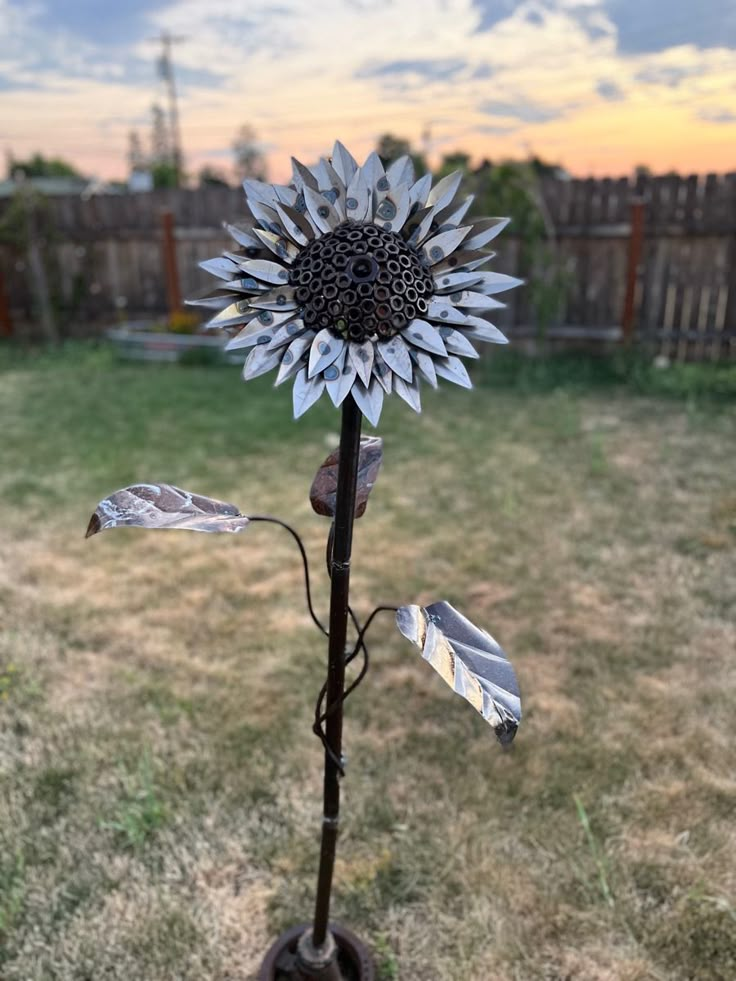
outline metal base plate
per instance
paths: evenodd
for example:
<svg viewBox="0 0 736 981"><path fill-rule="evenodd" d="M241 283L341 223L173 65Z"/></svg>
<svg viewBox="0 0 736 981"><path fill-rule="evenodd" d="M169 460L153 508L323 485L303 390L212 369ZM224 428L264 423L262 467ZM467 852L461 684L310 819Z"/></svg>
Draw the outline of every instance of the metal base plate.
<svg viewBox="0 0 736 981"><path fill-rule="evenodd" d="M257 981L301 981L303 975L298 972L296 964L296 949L299 938L311 924L302 924L291 928L280 935L269 949L257 976ZM375 971L373 961L367 947L349 930L336 924L329 925L338 947L338 962L345 981L375 981Z"/></svg>

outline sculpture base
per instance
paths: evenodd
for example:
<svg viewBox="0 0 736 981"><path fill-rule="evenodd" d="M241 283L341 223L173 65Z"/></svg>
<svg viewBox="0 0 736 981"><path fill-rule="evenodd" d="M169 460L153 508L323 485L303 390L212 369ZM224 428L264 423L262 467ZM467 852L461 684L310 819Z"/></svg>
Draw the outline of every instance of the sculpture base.
<svg viewBox="0 0 736 981"><path fill-rule="evenodd" d="M269 949L257 976L257 981L301 981L304 977L297 965L297 944L303 932L311 927L308 923L291 928L280 935ZM367 948L352 932L336 924L330 924L330 930L337 944L338 950L338 963L344 981L375 981L375 970L371 956Z"/></svg>

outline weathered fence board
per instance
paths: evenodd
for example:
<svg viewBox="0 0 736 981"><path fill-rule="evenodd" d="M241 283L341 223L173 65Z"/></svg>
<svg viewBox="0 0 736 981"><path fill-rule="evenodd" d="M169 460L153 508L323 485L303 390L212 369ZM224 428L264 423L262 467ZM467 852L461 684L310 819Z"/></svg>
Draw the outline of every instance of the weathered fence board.
<svg viewBox="0 0 736 981"><path fill-rule="evenodd" d="M628 179L543 180L540 189L554 234L549 247L565 277L557 318L545 326L551 337L606 339L628 333L655 353L678 359L723 359L736 357L736 173ZM88 335L125 317L165 317L173 272L166 276L162 214L172 213L179 285L183 296L193 295L212 282L196 265L232 244L221 223L244 217L244 198L240 189L208 188L197 190L156 191L148 194L50 198L37 207L34 220L61 329L69 336ZM15 324L17 334L40 337L27 245L0 244L0 281L4 283L4 334ZM510 293L508 308L499 315L498 325L525 335L540 329L534 289L530 287ZM540 283L546 271L520 268L522 251L511 228L498 244L497 268ZM632 204L641 201L643 226L639 253L632 240Z"/></svg>

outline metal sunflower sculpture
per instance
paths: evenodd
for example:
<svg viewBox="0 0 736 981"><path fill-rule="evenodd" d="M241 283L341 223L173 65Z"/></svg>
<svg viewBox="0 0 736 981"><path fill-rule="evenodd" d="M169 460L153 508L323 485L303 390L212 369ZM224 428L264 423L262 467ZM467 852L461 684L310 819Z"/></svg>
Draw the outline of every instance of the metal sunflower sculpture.
<svg viewBox="0 0 736 981"><path fill-rule="evenodd" d="M298 418L325 392L337 407L351 394L364 416L375 426L379 420L385 395L394 392L419 413L421 379L436 388L438 377L468 388L472 385L461 358L478 358L473 342L507 343L504 335L484 317L503 306L494 296L520 283L513 277L482 269L494 255L484 249L509 222L505 217L465 221L473 197L455 203L461 173L450 174L433 187L431 174L415 180L411 158L402 156L385 170L376 153L371 153L361 168L341 143L336 141L331 161L323 159L311 170L293 159L293 182L289 187L250 180L243 182L250 218L227 228L240 249L201 264L220 281L213 293L190 302L219 310L206 326L224 329L233 335L226 348L248 350L243 371L245 381L277 369L276 386L292 378L294 414Z"/></svg>
<svg viewBox="0 0 736 981"><path fill-rule="evenodd" d="M454 173L432 187L430 175L415 181L410 160L404 157L385 170L375 153L360 168L341 144L336 142L332 159L309 169L295 161L292 187L245 181L250 219L228 227L241 249L202 264L221 281L212 294L192 302L218 310L209 325L231 332L230 348L250 349L243 369L246 380L277 368L276 384L294 378L294 415L302 415L325 391L341 412L340 445L318 469L309 494L314 511L331 519L327 550L330 599L328 620L319 616L313 604L307 551L298 533L278 517L241 512L238 506L160 482L144 482L119 490L100 502L88 525L87 535L125 526L238 534L268 524L284 528L297 543L303 565L307 608L315 625L328 639L327 678L317 699L313 730L324 746L323 824L313 921L284 932L270 947L258 975L259 981L373 981L375 975L370 953L354 934L329 919L339 825L341 779L346 772L342 747L344 703L368 670L367 632L378 613L393 612L399 631L421 651L423 659L489 723L502 745L512 742L522 716L516 672L498 643L444 600L425 606L378 606L362 620L349 605L353 524L363 515L382 462L382 439L361 437L363 415L377 425L385 395L394 391L418 412L420 378L435 386L439 377L470 388L461 357L477 357L472 340L505 343L505 337L483 316L503 305L493 297L520 282L509 276L480 270L493 255L483 249L508 223L497 217L464 223L472 199L452 203L461 178ZM361 669L345 684L351 663L362 656Z"/></svg>

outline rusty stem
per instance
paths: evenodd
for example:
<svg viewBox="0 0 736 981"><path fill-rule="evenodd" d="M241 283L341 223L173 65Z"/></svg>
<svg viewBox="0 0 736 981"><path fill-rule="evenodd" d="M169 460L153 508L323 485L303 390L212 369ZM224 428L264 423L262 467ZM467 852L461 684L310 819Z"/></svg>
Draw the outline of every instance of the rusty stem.
<svg viewBox="0 0 736 981"><path fill-rule="evenodd" d="M341 759L343 716L342 699L344 691L350 567L362 416L352 396L348 395L343 405L334 525L334 540L330 564L331 588L328 653L326 738L333 755L325 752L324 791L324 806L320 857L312 941L316 948L323 947L327 937L331 892L337 841L340 798L340 768L337 763ZM337 707L329 712L332 705Z"/></svg>

